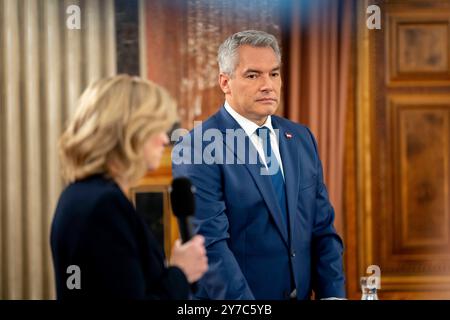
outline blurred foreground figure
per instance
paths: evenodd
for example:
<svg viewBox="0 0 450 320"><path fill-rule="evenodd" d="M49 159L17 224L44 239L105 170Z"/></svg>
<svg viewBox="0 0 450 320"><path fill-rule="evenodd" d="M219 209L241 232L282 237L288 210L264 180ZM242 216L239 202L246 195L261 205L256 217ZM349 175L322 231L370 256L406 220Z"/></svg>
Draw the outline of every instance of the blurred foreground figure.
<svg viewBox="0 0 450 320"><path fill-rule="evenodd" d="M208 268L203 236L197 236L182 245L178 239L173 248L169 266L165 267L163 250L150 232L143 219L136 211L126 195L128 188L145 174L147 170L153 170L158 167L165 146L168 142L167 132L176 120L176 109L173 101L165 90L153 83L139 78L126 75L119 75L98 81L86 89L80 99L75 115L60 139L60 153L63 175L69 184L60 197L51 229L51 245L54 265L58 299L101 298L146 299L188 299L190 294L189 285L199 279ZM79 268L80 288L73 288L68 280L72 273L67 272L68 267L73 265Z"/></svg>

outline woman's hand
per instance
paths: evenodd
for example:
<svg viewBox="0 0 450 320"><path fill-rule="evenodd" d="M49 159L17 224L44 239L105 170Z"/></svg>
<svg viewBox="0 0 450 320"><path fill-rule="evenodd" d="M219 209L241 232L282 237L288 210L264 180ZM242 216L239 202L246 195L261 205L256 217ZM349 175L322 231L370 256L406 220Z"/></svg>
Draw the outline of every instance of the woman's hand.
<svg viewBox="0 0 450 320"><path fill-rule="evenodd" d="M172 253L169 265L179 267L185 274L187 278L189 283L193 283L202 277L204 273L208 270L208 260L206 254L206 250L204 246L204 237L200 235L196 235L190 240L183 244L182 245L179 239L176 240L172 250Z"/></svg>

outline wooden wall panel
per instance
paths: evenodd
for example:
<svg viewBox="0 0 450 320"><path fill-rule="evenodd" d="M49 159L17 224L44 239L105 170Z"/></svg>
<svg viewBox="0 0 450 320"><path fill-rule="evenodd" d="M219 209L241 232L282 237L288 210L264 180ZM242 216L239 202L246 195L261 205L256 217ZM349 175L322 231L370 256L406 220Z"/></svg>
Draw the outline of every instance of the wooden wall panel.
<svg viewBox="0 0 450 320"><path fill-rule="evenodd" d="M412 86L423 85L427 86L444 85L450 85L450 23L449 12L445 10L440 11L434 10L420 10L412 12L405 12L398 9L388 14L386 30L387 30L387 49L389 61L387 76L387 84L391 86Z"/></svg>
<svg viewBox="0 0 450 320"><path fill-rule="evenodd" d="M363 275L368 265L375 264L381 267L381 288L379 295L381 299L450 299L450 175L449 171L450 159L450 1L431 1L367 0L362 6L373 4L380 6L382 14L382 30L360 29L358 39L359 71L357 113L357 188L358 196L357 217L359 229L358 266L359 276Z"/></svg>
<svg viewBox="0 0 450 320"><path fill-rule="evenodd" d="M449 146L450 95L398 95L388 96L387 106L390 114L388 122L389 132L386 139L389 153L392 159L392 193L388 194L387 209L382 220L391 232L380 232L380 239L386 235L383 250L380 254L380 263L385 273L394 275L394 279L388 279L393 283L398 282L397 287L404 290L412 285L406 279L413 280L420 276L423 282L421 286L431 290L438 289L444 286L450 288L450 263L449 184L450 180L449 169ZM444 277L438 282L432 280L437 276Z"/></svg>
<svg viewBox="0 0 450 320"><path fill-rule="evenodd" d="M449 105L444 109L436 109L431 106L423 105L416 108L409 105L397 106L392 108L396 118L393 121L394 137L398 151L397 156L394 160L394 167L399 169L395 181L395 189L400 193L393 210L400 213L398 221L394 225L394 234L399 235L394 243L395 252L404 253L410 252L417 254L433 251L450 253L449 239L448 184L449 180L448 169L448 138L450 133L448 129L449 111Z"/></svg>

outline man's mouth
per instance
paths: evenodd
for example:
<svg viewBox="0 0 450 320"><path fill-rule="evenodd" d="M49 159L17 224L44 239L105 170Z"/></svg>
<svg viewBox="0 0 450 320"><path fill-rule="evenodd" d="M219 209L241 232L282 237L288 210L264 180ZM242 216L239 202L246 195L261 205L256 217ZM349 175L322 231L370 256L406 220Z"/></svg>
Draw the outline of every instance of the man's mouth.
<svg viewBox="0 0 450 320"><path fill-rule="evenodd" d="M261 99L257 99L256 101L261 102L277 102L277 99L275 98L259 98Z"/></svg>

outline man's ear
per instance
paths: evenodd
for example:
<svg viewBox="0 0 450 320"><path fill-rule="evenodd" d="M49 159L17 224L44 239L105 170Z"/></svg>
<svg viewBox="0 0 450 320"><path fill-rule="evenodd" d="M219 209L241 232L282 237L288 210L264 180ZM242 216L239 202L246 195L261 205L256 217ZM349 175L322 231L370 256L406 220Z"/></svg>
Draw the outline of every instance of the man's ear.
<svg viewBox="0 0 450 320"><path fill-rule="evenodd" d="M230 79L229 75L228 75L224 73L220 73L219 76L219 85L222 90L225 94L230 94L231 92L229 85L229 81Z"/></svg>

